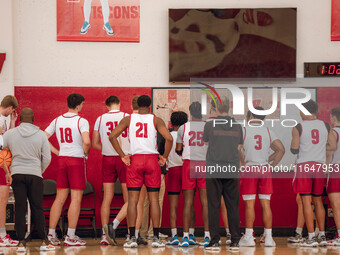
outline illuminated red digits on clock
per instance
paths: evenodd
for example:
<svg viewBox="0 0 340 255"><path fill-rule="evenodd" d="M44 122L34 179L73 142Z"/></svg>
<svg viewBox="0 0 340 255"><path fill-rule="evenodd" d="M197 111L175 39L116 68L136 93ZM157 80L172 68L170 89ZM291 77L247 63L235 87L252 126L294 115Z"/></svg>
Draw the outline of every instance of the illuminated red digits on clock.
<svg viewBox="0 0 340 255"><path fill-rule="evenodd" d="M143 138L148 138L147 125L147 123L144 123L144 124L140 122L138 122L137 124L136 122L136 127L138 127L138 129L136 131L136 137Z"/></svg>
<svg viewBox="0 0 340 255"><path fill-rule="evenodd" d="M60 142L63 143L72 143L73 141L72 134L72 130L69 128L64 128L66 129L60 128Z"/></svg>
<svg viewBox="0 0 340 255"><path fill-rule="evenodd" d="M256 135L255 134L254 139L258 140L256 142L256 144L254 148L257 150L261 150L262 148L262 136L260 135Z"/></svg>
<svg viewBox="0 0 340 255"><path fill-rule="evenodd" d="M312 143L314 144L318 144L319 142L319 130L315 129L314 128L311 132L312 139Z"/></svg>

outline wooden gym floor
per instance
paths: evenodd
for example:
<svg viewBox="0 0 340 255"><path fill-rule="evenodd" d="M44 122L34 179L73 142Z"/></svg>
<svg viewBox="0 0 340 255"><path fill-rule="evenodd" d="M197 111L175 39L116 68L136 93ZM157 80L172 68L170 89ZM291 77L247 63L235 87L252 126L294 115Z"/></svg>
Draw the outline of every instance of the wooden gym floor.
<svg viewBox="0 0 340 255"><path fill-rule="evenodd" d="M23 254L60 255L64 254L73 255L111 255L115 254L130 255L149 255L153 254L162 255L193 255L208 254L211 252L205 252L203 248L197 247L182 248L176 247L152 248L150 243L148 246L141 246L138 248L123 249L124 239L118 239L119 246L99 246L99 240L87 239L87 247L57 247L55 252L40 252L39 247L40 243L36 241L31 242L28 244L26 253L20 253ZM274 238L278 247L264 247L261 243L261 246L258 242L256 247L240 247L240 250L238 254L251 255L263 254L268 255L276 254L279 255L286 255L295 254L300 255L335 254L340 255L340 247L312 248L304 248L294 245L287 244L286 238ZM0 254L2 251L5 255L10 254L16 254L16 248L0 248ZM227 246L225 244L221 246L221 254L237 254L234 252L232 253L226 250ZM222 242L225 242L225 238L222 238Z"/></svg>

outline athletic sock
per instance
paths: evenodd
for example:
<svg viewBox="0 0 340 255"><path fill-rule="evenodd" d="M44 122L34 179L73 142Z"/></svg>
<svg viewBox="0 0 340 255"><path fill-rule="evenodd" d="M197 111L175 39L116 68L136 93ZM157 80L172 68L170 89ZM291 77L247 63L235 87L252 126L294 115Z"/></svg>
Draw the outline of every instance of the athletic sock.
<svg viewBox="0 0 340 255"><path fill-rule="evenodd" d="M102 9L102 13L104 22L104 24L108 22L109 18L109 10L110 12L109 7L108 0L101 0Z"/></svg>
<svg viewBox="0 0 340 255"><path fill-rule="evenodd" d="M245 235L248 236L253 236L253 228L246 228L245 231Z"/></svg>
<svg viewBox="0 0 340 255"><path fill-rule="evenodd" d="M135 233L136 238L138 238L139 234L139 229L137 230L136 228Z"/></svg>
<svg viewBox="0 0 340 255"><path fill-rule="evenodd" d="M158 238L159 238L159 236L160 228L153 228L154 236Z"/></svg>
<svg viewBox="0 0 340 255"><path fill-rule="evenodd" d="M206 237L210 239L211 239L210 234L210 232L208 231L204 231L204 235L205 239Z"/></svg>
<svg viewBox="0 0 340 255"><path fill-rule="evenodd" d="M113 229L117 229L118 225L119 227L120 221L116 219L115 219L114 218L113 225Z"/></svg>
<svg viewBox="0 0 340 255"><path fill-rule="evenodd" d="M302 235L303 228L297 227L296 229L296 233L300 235Z"/></svg>
<svg viewBox="0 0 340 255"><path fill-rule="evenodd" d="M136 231L135 227L129 227L130 236L132 237L135 236Z"/></svg>
<svg viewBox="0 0 340 255"><path fill-rule="evenodd" d="M103 227L102 230L102 235L106 235Z"/></svg>
<svg viewBox="0 0 340 255"><path fill-rule="evenodd" d="M318 236L320 230L318 229L320 228L316 228L315 231L315 235Z"/></svg>
<svg viewBox="0 0 340 255"><path fill-rule="evenodd" d="M340 236L340 230L338 228L337 232L339 238Z"/></svg>
<svg viewBox="0 0 340 255"><path fill-rule="evenodd" d="M6 228L0 228L0 238L2 239L6 237L7 233L6 232Z"/></svg>
<svg viewBox="0 0 340 255"><path fill-rule="evenodd" d="M187 237L188 239L189 237L189 232L183 232L183 238Z"/></svg>
<svg viewBox="0 0 340 255"><path fill-rule="evenodd" d="M189 233L190 235L194 235L195 229L193 228L189 228Z"/></svg>
<svg viewBox="0 0 340 255"><path fill-rule="evenodd" d="M67 234L72 240L75 236L75 233L76 229L68 228Z"/></svg>
<svg viewBox="0 0 340 255"><path fill-rule="evenodd" d="M177 228L173 228L172 227L171 232L173 238L176 234L177 236Z"/></svg>
<svg viewBox="0 0 340 255"><path fill-rule="evenodd" d="M54 236L52 237L56 237L56 230L54 229L49 229L49 233L47 234Z"/></svg>
<svg viewBox="0 0 340 255"><path fill-rule="evenodd" d="M272 235L272 229L266 229L265 227L264 232L266 239L267 237L271 237Z"/></svg>
<svg viewBox="0 0 340 255"><path fill-rule="evenodd" d="M227 236L229 233L230 235L230 231L229 228L225 228Z"/></svg>
<svg viewBox="0 0 340 255"><path fill-rule="evenodd" d="M310 241L314 236L315 238L315 232L311 233L308 233L308 237Z"/></svg>
<svg viewBox="0 0 340 255"><path fill-rule="evenodd" d="M319 231L318 237L320 238L321 236L325 236L325 231Z"/></svg>

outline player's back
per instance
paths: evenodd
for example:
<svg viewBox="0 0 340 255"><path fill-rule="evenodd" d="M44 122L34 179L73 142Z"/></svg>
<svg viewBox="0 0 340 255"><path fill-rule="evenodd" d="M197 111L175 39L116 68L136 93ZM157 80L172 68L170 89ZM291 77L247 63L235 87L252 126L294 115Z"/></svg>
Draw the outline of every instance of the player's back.
<svg viewBox="0 0 340 255"><path fill-rule="evenodd" d="M248 126L244 128L244 139L243 150L244 158L246 165L263 165L268 164L268 159L270 151L270 146L272 142L275 138L275 134L270 130L266 127L254 126Z"/></svg>
<svg viewBox="0 0 340 255"><path fill-rule="evenodd" d="M169 133L172 135L174 141L168 157L168 167L170 168L178 166L182 166L183 164L182 158L177 154L175 150L176 146L176 144L177 136L178 132L173 130Z"/></svg>
<svg viewBox="0 0 340 255"><path fill-rule="evenodd" d="M203 137L205 122L203 121L190 121L184 124L183 141L183 149L182 158L185 159L201 161L205 161L206 159L207 147L204 143L203 141Z"/></svg>
<svg viewBox="0 0 340 255"><path fill-rule="evenodd" d="M335 131L337 144L337 150L332 152L332 156L331 161L332 164L340 164L340 127L334 127L333 130Z"/></svg>
<svg viewBox="0 0 340 255"><path fill-rule="evenodd" d="M155 116L152 114L144 114L134 113L130 115L129 133L130 149L130 155L139 154L158 154L157 147L157 130L155 126Z"/></svg>
<svg viewBox="0 0 340 255"><path fill-rule="evenodd" d="M115 129L121 120L126 116L128 116L128 114L120 111L118 110L113 110L106 113L97 118L95 125L95 130L99 130L98 131L100 135L102 146L102 154L106 156L118 156L118 154L114 149L110 141L109 140L109 136L113 129ZM122 150L123 150L125 154L128 154L129 150L128 129L126 129L120 136L118 140L120 142Z"/></svg>
<svg viewBox="0 0 340 255"><path fill-rule="evenodd" d="M300 141L299 152L298 157L296 162L299 163L310 162L312 161L320 163L326 163L326 148L328 137L329 127L327 127L325 122L315 119L317 120L306 120L300 123L296 128L298 129L300 136Z"/></svg>

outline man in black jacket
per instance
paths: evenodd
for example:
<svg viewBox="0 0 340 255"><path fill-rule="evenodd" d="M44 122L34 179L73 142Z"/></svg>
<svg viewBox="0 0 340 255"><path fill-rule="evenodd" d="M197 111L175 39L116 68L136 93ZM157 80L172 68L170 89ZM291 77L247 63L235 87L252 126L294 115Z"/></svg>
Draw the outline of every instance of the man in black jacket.
<svg viewBox="0 0 340 255"><path fill-rule="evenodd" d="M229 106L229 101L225 98L221 104L217 100L217 105L213 104L216 109L217 115L216 119L207 122L204 129L203 140L208 146L206 161L206 183L208 203L209 225L211 240L206 249L211 250L219 249L219 242L220 238L219 231L220 214L221 200L216 198L223 196L227 208L227 212L231 237L231 243L229 250L238 250L238 243L240 239L240 222L238 206L239 202L238 176L239 166L239 155L238 151L243 142L243 134L241 125L236 124L236 120L228 116Z"/></svg>

